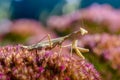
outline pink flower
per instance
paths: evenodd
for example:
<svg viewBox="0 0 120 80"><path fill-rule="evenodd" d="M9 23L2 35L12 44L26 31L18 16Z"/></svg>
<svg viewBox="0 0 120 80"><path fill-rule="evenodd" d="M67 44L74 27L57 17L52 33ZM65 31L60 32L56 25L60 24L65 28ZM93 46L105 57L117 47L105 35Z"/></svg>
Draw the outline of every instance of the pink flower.
<svg viewBox="0 0 120 80"><path fill-rule="evenodd" d="M5 80L10 78L10 80L13 79L18 80L26 80L41 79L46 80L46 79L50 80L54 79L67 80L73 80L90 79L95 79L99 80L101 79L99 73L95 70L94 66L84 59L79 58L77 55L72 55L72 56L68 53L63 53L59 54L58 52L55 52L51 50L34 50L30 51L26 49L21 48L22 45L12 46L8 45L10 46L0 47L0 71L2 71L2 73L0 75L1 80ZM9 75L7 74L5 73L9 73Z"/></svg>
<svg viewBox="0 0 120 80"><path fill-rule="evenodd" d="M44 71L44 68L43 67L39 67L40 74L41 73L45 72Z"/></svg>

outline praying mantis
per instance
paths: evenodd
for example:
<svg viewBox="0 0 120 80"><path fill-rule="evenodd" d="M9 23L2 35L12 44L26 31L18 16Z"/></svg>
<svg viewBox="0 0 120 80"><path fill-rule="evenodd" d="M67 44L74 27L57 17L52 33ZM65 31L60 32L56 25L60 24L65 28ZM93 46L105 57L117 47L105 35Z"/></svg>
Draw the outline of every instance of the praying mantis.
<svg viewBox="0 0 120 80"><path fill-rule="evenodd" d="M72 33L65 36L53 39L50 39L50 35L48 35L48 40L40 42L36 44L34 44L27 46L22 46L22 48L25 48L29 50L38 49L42 49L43 48L51 50L52 49L57 46L63 47L62 46L62 44L65 40L73 38L72 39L72 44L68 45L71 46L71 54L73 49L74 51L75 49L76 54L82 58L85 59L83 55L82 56L81 52L87 52L90 50L83 48L81 48L77 46L78 42L78 37L81 36L82 36L88 33L88 31L82 28L81 27L78 31L72 32Z"/></svg>

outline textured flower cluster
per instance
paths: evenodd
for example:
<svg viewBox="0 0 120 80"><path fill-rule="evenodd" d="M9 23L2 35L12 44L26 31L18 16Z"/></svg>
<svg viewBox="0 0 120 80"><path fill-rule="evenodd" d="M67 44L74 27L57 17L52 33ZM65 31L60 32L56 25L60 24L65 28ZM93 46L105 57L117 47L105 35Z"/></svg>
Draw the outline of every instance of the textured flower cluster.
<svg viewBox="0 0 120 80"><path fill-rule="evenodd" d="M5 44L7 44L6 42L10 43L14 42L12 43L20 42L18 43L22 42L26 42L28 44L32 44L39 41L48 34L52 35L51 36L51 38L56 37L56 34L52 31L44 27L40 22L33 20L23 19L18 20L12 21L8 20L4 20L0 22L0 42L1 40L0 44L3 44L5 41ZM45 39L47 39L46 37ZM7 38L7 42L6 40ZM12 39L14 40L11 40Z"/></svg>
<svg viewBox="0 0 120 80"><path fill-rule="evenodd" d="M104 28L110 31L111 32L118 32L120 29L120 22L119 24L120 18L120 10L116 10L111 7L112 6L106 5L101 5L95 4L87 8L83 9L80 10L73 13L61 16L54 16L49 19L48 20L48 26L51 26L49 27L54 28L60 30L61 28L65 30L66 29L73 26L82 24L83 19L84 20L89 22L92 23L99 25L99 26L103 28L101 28L99 29L104 29ZM97 27L99 28L100 27L96 26ZM90 27L89 25L88 28ZM102 27L105 26L107 27ZM60 23L62 24L59 24Z"/></svg>
<svg viewBox="0 0 120 80"><path fill-rule="evenodd" d="M100 80L100 77L98 73L95 69L93 65L87 62L86 60L82 59L75 55L65 54L63 53L59 54L55 52L42 50L41 51L37 50L29 51L25 49L21 48L21 45L16 45L18 46L10 46L0 47L0 80Z"/></svg>
<svg viewBox="0 0 120 80"><path fill-rule="evenodd" d="M14 21L11 27L11 30L10 31L15 34L18 34L22 36L28 36L28 40L27 43L30 44L34 43L39 41L48 34L51 34L51 38L56 37L56 34L50 30L49 30L42 25L41 23L34 20L21 19L19 20Z"/></svg>
<svg viewBox="0 0 120 80"><path fill-rule="evenodd" d="M101 34L87 35L85 36L81 39L82 43L79 43L79 45L87 47L89 47L91 51L92 51L99 56L101 56L106 60L110 61L112 63L112 67L115 69L119 69L120 71L120 36L118 35L112 35L104 33L105 34Z"/></svg>

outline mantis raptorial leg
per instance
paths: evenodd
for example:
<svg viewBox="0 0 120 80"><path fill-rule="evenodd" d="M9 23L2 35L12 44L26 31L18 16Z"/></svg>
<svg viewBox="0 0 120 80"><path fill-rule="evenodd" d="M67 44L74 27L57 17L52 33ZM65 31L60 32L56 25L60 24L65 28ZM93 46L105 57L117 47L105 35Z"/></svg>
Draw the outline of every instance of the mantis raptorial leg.
<svg viewBox="0 0 120 80"><path fill-rule="evenodd" d="M78 56L82 57L84 60L84 57L81 52L88 52L90 50L88 49L77 47L78 40L73 40L72 44L66 45L61 47L67 47L71 46L71 52L70 50L72 56L72 50L74 49Z"/></svg>
<svg viewBox="0 0 120 80"><path fill-rule="evenodd" d="M78 48L80 52L89 52L89 49L82 48L80 47L76 47Z"/></svg>
<svg viewBox="0 0 120 80"><path fill-rule="evenodd" d="M86 58L82 55L82 54L77 46L77 44L78 40L73 40L72 44L71 48L72 46L72 49L74 49L77 55L84 59Z"/></svg>

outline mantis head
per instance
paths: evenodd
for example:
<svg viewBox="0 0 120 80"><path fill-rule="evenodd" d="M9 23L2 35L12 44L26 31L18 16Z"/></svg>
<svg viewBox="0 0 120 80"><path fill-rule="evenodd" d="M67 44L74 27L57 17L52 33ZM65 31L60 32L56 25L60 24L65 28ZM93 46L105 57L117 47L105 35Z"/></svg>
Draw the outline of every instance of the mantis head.
<svg viewBox="0 0 120 80"><path fill-rule="evenodd" d="M88 31L82 28L80 28L81 35L84 35L88 33Z"/></svg>

